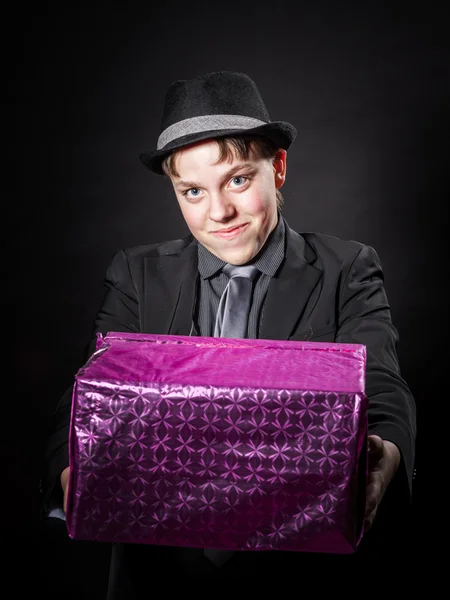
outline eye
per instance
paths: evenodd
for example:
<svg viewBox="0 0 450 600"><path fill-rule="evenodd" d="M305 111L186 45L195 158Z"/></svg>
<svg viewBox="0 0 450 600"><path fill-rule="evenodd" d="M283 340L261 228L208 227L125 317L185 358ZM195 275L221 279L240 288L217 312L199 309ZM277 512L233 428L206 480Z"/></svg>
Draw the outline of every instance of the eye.
<svg viewBox="0 0 450 600"><path fill-rule="evenodd" d="M241 187L245 184L248 179L248 177L242 176L235 176L237 177L233 177L231 181L233 185L233 187Z"/></svg>
<svg viewBox="0 0 450 600"><path fill-rule="evenodd" d="M198 198L201 194L201 190L198 188L190 188L190 189L183 191L182 194L188 198Z"/></svg>

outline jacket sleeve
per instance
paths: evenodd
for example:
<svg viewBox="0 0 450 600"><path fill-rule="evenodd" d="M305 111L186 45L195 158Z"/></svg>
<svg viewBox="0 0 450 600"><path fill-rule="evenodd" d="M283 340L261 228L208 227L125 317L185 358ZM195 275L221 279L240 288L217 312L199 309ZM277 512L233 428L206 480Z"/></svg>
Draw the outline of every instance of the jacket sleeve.
<svg viewBox="0 0 450 600"><path fill-rule="evenodd" d="M113 257L107 269L104 281L106 292L102 303L95 319L92 338L85 354L85 362L95 350L96 336L98 332L105 334L109 332L140 332L140 324L138 300L136 290L131 274L127 257L124 251L120 250ZM54 506L62 506L62 491L58 481L62 471L69 466L69 455L68 446L73 388L71 383L61 398L53 416L46 439L44 450L44 461L43 474L41 480L41 491L43 495L43 510L45 514Z"/></svg>
<svg viewBox="0 0 450 600"><path fill-rule="evenodd" d="M416 406L411 392L401 374L397 355L398 333L391 320L390 308L384 286L384 277L379 258L374 249L364 245L344 270L340 289L337 342L365 344L367 353L366 380L366 394L369 400L368 423L370 434L375 434L396 444L401 454L401 464L395 480L406 480L411 494L415 449L416 425Z"/></svg>

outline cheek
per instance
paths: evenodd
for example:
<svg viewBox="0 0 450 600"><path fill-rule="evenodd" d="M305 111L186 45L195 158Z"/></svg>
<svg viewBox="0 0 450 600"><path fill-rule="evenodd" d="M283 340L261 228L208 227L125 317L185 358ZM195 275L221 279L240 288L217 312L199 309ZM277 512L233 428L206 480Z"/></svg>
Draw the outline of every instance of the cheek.
<svg viewBox="0 0 450 600"><path fill-rule="evenodd" d="M191 230L200 228L203 223L203 213L199 206L190 205L180 202L180 208L184 218L188 226Z"/></svg>
<svg viewBox="0 0 450 600"><path fill-rule="evenodd" d="M246 207L249 213L253 214L253 215L265 218L268 214L272 212L273 200L271 194L267 194L267 190L261 189L257 189L252 192L247 199L246 203Z"/></svg>

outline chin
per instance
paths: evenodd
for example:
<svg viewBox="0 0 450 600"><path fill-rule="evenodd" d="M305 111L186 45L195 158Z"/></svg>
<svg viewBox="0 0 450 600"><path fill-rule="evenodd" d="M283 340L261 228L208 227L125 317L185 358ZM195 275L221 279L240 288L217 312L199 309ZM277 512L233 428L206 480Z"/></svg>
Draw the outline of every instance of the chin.
<svg viewBox="0 0 450 600"><path fill-rule="evenodd" d="M236 250L236 252L229 251L220 255L220 258L228 263L235 265L243 265L250 261L255 255L255 253L248 251L244 252L242 251Z"/></svg>

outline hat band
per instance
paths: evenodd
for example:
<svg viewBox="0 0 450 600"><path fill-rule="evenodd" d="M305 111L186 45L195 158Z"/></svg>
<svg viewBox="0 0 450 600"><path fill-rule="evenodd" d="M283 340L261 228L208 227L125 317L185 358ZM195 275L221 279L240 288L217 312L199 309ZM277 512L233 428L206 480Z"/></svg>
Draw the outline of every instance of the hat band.
<svg viewBox="0 0 450 600"><path fill-rule="evenodd" d="M160 134L157 144L157 150L162 150L166 145L175 140L186 135L216 130L231 129L249 129L268 124L264 121L246 116L219 114L217 115L206 115L189 118L175 123L167 128Z"/></svg>

